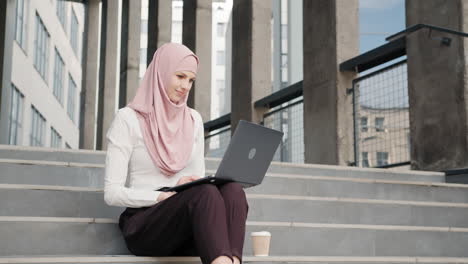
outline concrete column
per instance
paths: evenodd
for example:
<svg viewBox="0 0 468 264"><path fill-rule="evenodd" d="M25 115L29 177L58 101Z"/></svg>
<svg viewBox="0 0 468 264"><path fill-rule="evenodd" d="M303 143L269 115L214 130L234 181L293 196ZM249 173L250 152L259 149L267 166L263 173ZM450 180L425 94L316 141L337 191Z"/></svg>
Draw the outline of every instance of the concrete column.
<svg viewBox="0 0 468 264"><path fill-rule="evenodd" d="M10 108L11 86L12 56L14 35L15 35L15 28L16 0L6 0L4 1L0 1L0 144L8 144L9 138L9 120Z"/></svg>
<svg viewBox="0 0 468 264"><path fill-rule="evenodd" d="M183 10L183 36L182 40L183 44L190 48L199 58L200 62L196 81L189 95L188 101L188 105L198 111L201 115L204 122L211 120L211 63L212 41L212 0L185 0Z"/></svg>
<svg viewBox="0 0 468 264"><path fill-rule="evenodd" d="M271 68L271 26L272 10L271 1L257 0L234 0L232 14L232 18L233 22L232 27L233 36L232 55L232 69L231 130L233 133L240 119L260 123L263 119L263 114L268 110L263 108L262 109L254 108L254 102L272 93Z"/></svg>
<svg viewBox="0 0 468 264"><path fill-rule="evenodd" d="M86 10L84 44L84 55L83 83L82 96L83 104L80 112L84 115L81 119L80 140L80 148L94 150L96 146L97 103L99 83L100 39L101 12L100 7L100 0L89 0L86 5Z"/></svg>
<svg viewBox="0 0 468 264"><path fill-rule="evenodd" d="M148 22L147 57L147 65L149 65L157 48L166 43L171 42L172 15L172 0L149 0L148 17Z"/></svg>
<svg viewBox="0 0 468 264"><path fill-rule="evenodd" d="M468 167L468 144L467 95L468 87L466 78L467 74L467 39L450 34L423 29L407 36L408 78L408 83L410 112L411 164L413 169L422 170L441 170ZM439 0L412 0L406 2L406 19L407 27L419 23L430 24L464 32L468 32L468 1L462 0L443 1ZM450 45L444 45L440 42L442 37L448 37L452 39Z"/></svg>
<svg viewBox="0 0 468 264"><path fill-rule="evenodd" d="M351 88L352 81L357 75L352 72L339 72L339 64L359 54L359 39L358 0L321 0L311 1L303 0L303 47L304 53L303 57L304 65L303 93L304 97L304 128L305 162L310 163L344 165L353 160L353 137L352 96L347 94L346 88Z"/></svg>
<svg viewBox="0 0 468 264"><path fill-rule="evenodd" d="M127 59L126 100L127 105L134 97L138 88L139 84L139 74L140 52L140 39L141 17L141 0L133 0L129 2L129 12L128 31L127 54Z"/></svg>
<svg viewBox="0 0 468 264"><path fill-rule="evenodd" d="M106 150L107 146L106 133L113 119L118 107L118 99L120 67L119 68L120 60L120 37L121 29L120 31L121 9L121 0L112 0L107 2L107 21L105 21L106 25L106 42L105 59L104 93L103 117L102 130L102 150Z"/></svg>

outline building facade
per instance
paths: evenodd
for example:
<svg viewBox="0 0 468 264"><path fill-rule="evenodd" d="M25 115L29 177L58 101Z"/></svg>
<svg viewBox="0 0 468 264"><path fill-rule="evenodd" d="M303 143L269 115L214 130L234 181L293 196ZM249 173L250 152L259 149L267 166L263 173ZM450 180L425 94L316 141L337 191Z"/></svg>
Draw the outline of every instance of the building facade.
<svg viewBox="0 0 468 264"><path fill-rule="evenodd" d="M13 44L10 104L10 113L8 121L8 144L62 148L78 148L79 140L79 110L82 75L82 46L84 23L84 8L82 4L58 0L46 1L16 0L15 40Z"/></svg>

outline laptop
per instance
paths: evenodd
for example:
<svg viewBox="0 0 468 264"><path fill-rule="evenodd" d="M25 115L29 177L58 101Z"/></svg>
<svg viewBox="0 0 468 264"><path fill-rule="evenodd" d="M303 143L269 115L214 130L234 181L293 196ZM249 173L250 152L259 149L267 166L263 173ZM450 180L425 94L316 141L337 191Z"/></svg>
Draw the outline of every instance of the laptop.
<svg viewBox="0 0 468 264"><path fill-rule="evenodd" d="M209 184L220 185L229 182L237 182L246 188L260 184L263 179L283 136L283 132L272 129L243 120L240 120L228 146L221 162L215 174L207 176L197 180L173 187L163 187L156 190L167 192L180 192L194 186L202 184Z"/></svg>

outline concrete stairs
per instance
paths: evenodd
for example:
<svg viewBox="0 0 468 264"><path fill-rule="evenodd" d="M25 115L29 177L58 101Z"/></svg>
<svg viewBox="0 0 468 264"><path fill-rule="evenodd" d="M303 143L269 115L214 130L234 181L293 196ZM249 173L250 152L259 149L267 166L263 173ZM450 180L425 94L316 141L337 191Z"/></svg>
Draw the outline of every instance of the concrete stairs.
<svg viewBox="0 0 468 264"><path fill-rule="evenodd" d="M368 169L318 165L300 165L273 163L261 186L246 189L250 207L244 253L246 263L387 263L468 263L468 185L444 183L444 174L433 172L421 172ZM91 151L61 150L0 145L0 263L200 263L199 257L135 257L128 252L121 237L117 224L117 219L123 208L109 207L104 203L102 189L104 170L105 152ZM273 234L269 257L253 257L249 232L266 230ZM207 173L213 173L220 161L216 159L206 159Z"/></svg>

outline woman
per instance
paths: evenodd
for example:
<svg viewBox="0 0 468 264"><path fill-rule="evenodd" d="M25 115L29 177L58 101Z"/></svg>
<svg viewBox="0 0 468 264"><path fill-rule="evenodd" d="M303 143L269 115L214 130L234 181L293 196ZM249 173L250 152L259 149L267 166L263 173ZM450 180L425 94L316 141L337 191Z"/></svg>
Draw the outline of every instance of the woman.
<svg viewBox="0 0 468 264"><path fill-rule="evenodd" d="M191 188L179 193L154 191L163 186L174 186L195 180L205 176L204 153L204 133L203 124L200 114L186 105L188 94L196 77L198 66L198 57L185 46L173 43L162 45L155 53L134 99L125 107L118 111L107 133L108 145L106 164L104 199L108 205L127 207L120 217L119 225L128 248L134 255L157 256L182 256L199 255L204 264L241 263L248 206L244 191L238 183L230 183L219 186L204 184Z"/></svg>

